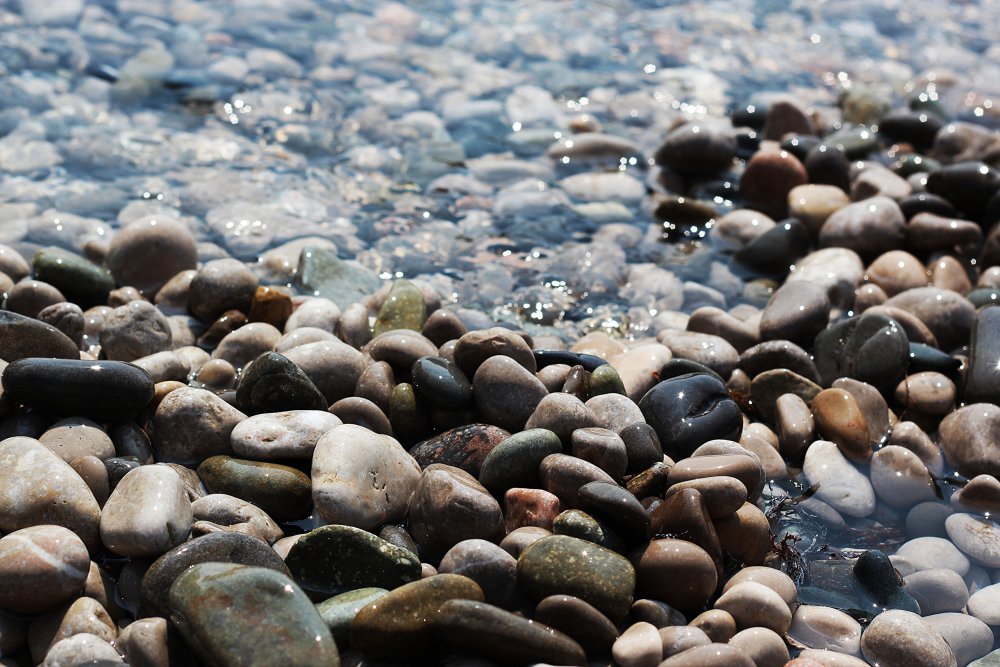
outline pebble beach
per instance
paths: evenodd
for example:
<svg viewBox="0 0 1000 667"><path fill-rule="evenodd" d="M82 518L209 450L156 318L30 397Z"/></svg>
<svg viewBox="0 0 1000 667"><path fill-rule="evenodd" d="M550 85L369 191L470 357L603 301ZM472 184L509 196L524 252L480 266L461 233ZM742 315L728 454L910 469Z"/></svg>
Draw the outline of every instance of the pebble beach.
<svg viewBox="0 0 1000 667"><path fill-rule="evenodd" d="M483 0L8 0L0 13L0 667L338 667L556 665L607 667L985 667L1000 665L1000 61L998 0L883 2Z"/></svg>

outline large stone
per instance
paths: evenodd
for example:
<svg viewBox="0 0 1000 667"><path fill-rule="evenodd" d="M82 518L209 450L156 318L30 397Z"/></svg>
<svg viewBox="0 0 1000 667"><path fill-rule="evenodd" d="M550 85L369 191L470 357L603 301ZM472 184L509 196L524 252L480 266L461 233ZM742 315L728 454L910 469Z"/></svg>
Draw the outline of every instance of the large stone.
<svg viewBox="0 0 1000 667"><path fill-rule="evenodd" d="M102 510L100 527L102 541L108 549L120 555L134 557L157 557L185 541L189 535L193 521L192 508L183 481L176 471L165 465L149 465L130 470L118 483Z"/></svg>
<svg viewBox="0 0 1000 667"><path fill-rule="evenodd" d="M148 405L154 394L154 385L149 373L134 365L118 361L87 361L75 359L26 358L10 363L3 371L2 381L5 395L21 404L42 408L57 414L89 417L99 421L123 421L134 417Z"/></svg>
<svg viewBox="0 0 1000 667"><path fill-rule="evenodd" d="M959 408L943 419L939 427L940 443L947 461L960 473L970 477L982 474L987 474L1000 478L1000 407L991 403L976 403Z"/></svg>
<svg viewBox="0 0 1000 667"><path fill-rule="evenodd" d="M210 391L183 386L168 393L159 404L152 420L153 431L152 443L159 461L188 465L198 463L211 456L232 453L230 438L235 426L245 420L247 416Z"/></svg>
<svg viewBox="0 0 1000 667"><path fill-rule="evenodd" d="M285 575L270 569L226 563L201 563L191 567L175 581L170 590L171 619L187 641L207 664L229 667L254 664L285 665L291 667L340 666L339 654L329 630L307 596Z"/></svg>
<svg viewBox="0 0 1000 667"><path fill-rule="evenodd" d="M9 363L28 357L51 357L61 359L80 359L79 350L75 342L56 328L39 320L7 310L0 310L0 357Z"/></svg>
<svg viewBox="0 0 1000 667"><path fill-rule="evenodd" d="M639 402L639 406L649 424L655 429L665 454L676 460L687 457L701 444L714 439L738 440L742 429L742 413L720 380L712 375L691 373L668 379L654 386Z"/></svg>
<svg viewBox="0 0 1000 667"><path fill-rule="evenodd" d="M0 608L24 614L33 614L52 610L82 594L90 566L90 561L86 546L76 534L64 527L52 525L41 525L16 530L0 538L0 580L6 583L0 588Z"/></svg>

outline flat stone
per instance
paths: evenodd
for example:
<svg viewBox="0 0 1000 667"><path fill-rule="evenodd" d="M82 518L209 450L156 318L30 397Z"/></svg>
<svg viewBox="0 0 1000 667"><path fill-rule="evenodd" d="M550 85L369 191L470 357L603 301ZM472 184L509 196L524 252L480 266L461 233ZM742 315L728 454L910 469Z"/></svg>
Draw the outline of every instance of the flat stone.
<svg viewBox="0 0 1000 667"><path fill-rule="evenodd" d="M191 567L176 579L170 590L171 619L187 641L206 663L227 666L261 663L301 666L328 665L339 667L340 660L336 645L326 625L306 595L285 575L271 569L227 563L199 563Z"/></svg>
<svg viewBox="0 0 1000 667"><path fill-rule="evenodd" d="M494 448L510 436L509 432L501 428L487 424L473 423L451 429L419 443L408 451L421 467L425 468L434 463L445 464L459 468L475 476L479 476L484 463Z"/></svg>
<svg viewBox="0 0 1000 667"><path fill-rule="evenodd" d="M39 525L12 531L0 539L0 577L6 583L0 590L0 608L24 614L34 614L50 611L80 595L86 581L90 564L87 548L79 537L67 528L54 525Z"/></svg>
<svg viewBox="0 0 1000 667"><path fill-rule="evenodd" d="M957 513L948 517L944 523L949 537L958 549L970 557L973 561L992 568L1000 567L1000 525L990 519L964 513Z"/></svg>
<svg viewBox="0 0 1000 667"><path fill-rule="evenodd" d="M51 284L62 292L71 301L87 305L99 304L106 301L109 293L115 286L111 273L83 257L57 247L48 247L37 251L33 258L34 277L38 280Z"/></svg>
<svg viewBox="0 0 1000 667"><path fill-rule="evenodd" d="M926 325L939 342L942 349L947 350L966 344L969 340L976 314L974 305L961 295L951 290L934 287L919 287L904 291L889 299L884 305L899 308L910 313Z"/></svg>
<svg viewBox="0 0 1000 667"><path fill-rule="evenodd" d="M101 510L91 490L70 465L35 439L24 437L12 437L0 442L0 531L7 533L33 526L50 524L62 526L76 533L94 553L100 546L99 529Z"/></svg>
<svg viewBox="0 0 1000 667"><path fill-rule="evenodd" d="M152 419L153 431L152 444L159 461L189 465L196 464L213 455L228 455L232 453L230 442L231 434L236 425L246 419L246 415L235 408L213 393L206 390L187 387L181 387L170 392L160 402Z"/></svg>
<svg viewBox="0 0 1000 667"><path fill-rule="evenodd" d="M884 502L894 507L907 509L921 502L931 501L936 498L935 486L928 469L915 453L905 448L889 444L876 452L872 458L869 476L877 496Z"/></svg>
<svg viewBox="0 0 1000 667"><path fill-rule="evenodd" d="M289 521L305 518L309 514L312 504L310 479L306 474L295 468L279 464L246 460L221 455L208 458L198 466L198 475L208 492L226 494L242 498L261 508L277 521Z"/></svg>
<svg viewBox="0 0 1000 667"><path fill-rule="evenodd" d="M434 653L440 646L434 632L435 620L444 604L450 600L459 599L483 602L483 593L477 584L469 578L455 574L438 574L402 586L386 594L359 611L351 624L349 636L351 645L373 659L410 661Z"/></svg>
<svg viewBox="0 0 1000 667"><path fill-rule="evenodd" d="M432 622L433 630L438 637L447 643L469 652L502 662L530 662L537 661L557 665L563 664L568 665L583 664L586 660L586 655L578 643L566 635L539 622L527 619L500 608L479 601L463 599L453 599L444 602Z"/></svg>
<svg viewBox="0 0 1000 667"><path fill-rule="evenodd" d="M76 355L71 359L55 359L29 358L13 361L3 370L2 381L5 396L20 403L45 409L60 414L87 417L100 421L125 421L139 414L152 400L154 392L153 381L147 372L131 364L117 361L80 361Z"/></svg>
<svg viewBox="0 0 1000 667"><path fill-rule="evenodd" d="M762 340L788 340L801 345L810 345L816 335L825 328L829 319L831 305L826 291L819 286L806 282L791 282L784 285L775 291L764 310L760 322L760 336Z"/></svg>
<svg viewBox="0 0 1000 667"><path fill-rule="evenodd" d="M385 523L399 521L404 516L421 474L420 466L395 439L352 424L345 424L331 430L318 441L313 458L311 478L313 501L316 512L327 522L354 526L366 530L373 529Z"/></svg>
<svg viewBox="0 0 1000 667"><path fill-rule="evenodd" d="M319 246L306 246L301 252L295 276L296 283L304 292L329 299L343 309L377 290L381 282L374 272L355 261L338 259L336 250Z"/></svg>
<svg viewBox="0 0 1000 667"><path fill-rule="evenodd" d="M285 562L294 580L309 595L315 599L322 599L358 588L373 587L390 590L420 578L420 561L413 552L394 545L366 531L349 526L329 525L317 528L301 536L289 550Z"/></svg>
<svg viewBox="0 0 1000 667"><path fill-rule="evenodd" d="M534 619L563 632L577 641L584 649L590 658L608 655L619 634L617 629L606 616L588 603L574 596L558 594L549 596L541 600L535 608Z"/></svg>
<svg viewBox="0 0 1000 667"><path fill-rule="evenodd" d="M327 432L343 423L338 417L324 410L292 410L260 414L252 416L236 425L231 433L230 440L233 451L238 456L258 460L289 459L311 459L318 440Z"/></svg>
<svg viewBox="0 0 1000 667"><path fill-rule="evenodd" d="M0 313L0 350L3 350L3 359L11 363L24 358L37 357L78 360L80 355L77 345L68 337L56 328L39 320L3 309Z"/></svg>
<svg viewBox="0 0 1000 667"><path fill-rule="evenodd" d="M539 466L544 458L551 454L562 453L562 444L556 434L546 429L530 429L509 436L498 443L489 452L483 461L479 474L479 482L494 494L498 495L513 487L534 487L540 484L539 473Z"/></svg>
<svg viewBox="0 0 1000 667"><path fill-rule="evenodd" d="M216 532L197 537L181 544L157 558L143 575L140 588L140 611L142 615L165 617L169 616L169 590L175 579L193 565L210 562L240 564L268 568L287 575L289 571L279 555L264 542L240 533L228 532Z"/></svg>
<svg viewBox="0 0 1000 667"><path fill-rule="evenodd" d="M574 537L554 535L535 541L523 551L518 559L517 572L518 583L525 593L537 600L556 594L572 595L589 603L613 620L620 620L629 611L635 586L635 570L625 558L607 549Z"/></svg>
<svg viewBox="0 0 1000 667"><path fill-rule="evenodd" d="M557 496L564 509L580 508L581 504L579 497L579 489L587 483L597 481L615 484L615 480L599 467L589 462L574 456L556 453L544 458L539 467L539 471L542 487Z"/></svg>

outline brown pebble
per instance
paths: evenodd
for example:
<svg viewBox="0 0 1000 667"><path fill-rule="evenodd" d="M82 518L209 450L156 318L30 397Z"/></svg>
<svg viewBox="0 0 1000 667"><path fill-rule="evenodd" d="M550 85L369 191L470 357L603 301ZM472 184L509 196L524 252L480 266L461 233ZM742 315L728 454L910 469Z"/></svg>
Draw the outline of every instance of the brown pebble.
<svg viewBox="0 0 1000 667"><path fill-rule="evenodd" d="M737 631L737 623L731 614L727 611L718 608L705 611L693 618L688 625L701 629L713 642L726 643Z"/></svg>

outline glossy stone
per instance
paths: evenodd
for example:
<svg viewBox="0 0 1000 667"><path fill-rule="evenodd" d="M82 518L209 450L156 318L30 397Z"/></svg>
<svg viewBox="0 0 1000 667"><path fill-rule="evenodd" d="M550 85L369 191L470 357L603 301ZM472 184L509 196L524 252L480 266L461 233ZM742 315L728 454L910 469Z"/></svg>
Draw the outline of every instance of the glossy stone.
<svg viewBox="0 0 1000 667"><path fill-rule="evenodd" d="M171 619L187 641L206 662L224 667L258 663L304 666L323 665L340 666L338 651L328 628L308 598L287 576L270 569L234 564L202 563L193 566L177 578L170 590Z"/></svg>
<svg viewBox="0 0 1000 667"><path fill-rule="evenodd" d="M623 557L599 546L574 537L554 535L536 541L524 550L518 560L517 571L518 583L524 592L535 599L540 599L556 594L572 595L591 604L614 621L621 619L628 611L635 588L635 571L630 563Z"/></svg>
<svg viewBox="0 0 1000 667"><path fill-rule="evenodd" d="M403 279L394 281L390 290L377 314L373 332L375 336L390 330L401 329L408 329L420 331L426 319L426 308L423 295L419 288L410 281Z"/></svg>
<svg viewBox="0 0 1000 667"><path fill-rule="evenodd" d="M140 610L143 615L167 617L169 613L169 590L175 579L193 565L209 562L241 564L268 568L288 575L288 569L275 551L262 541L243 534L231 532L217 532L194 538L174 548L156 559L143 575L140 590Z"/></svg>
<svg viewBox="0 0 1000 667"><path fill-rule="evenodd" d="M416 555L408 550L398 547L364 530L344 525L327 525L313 530L299 538L288 552L285 562L294 580L311 598L322 599L358 588L371 587L393 589L420 578L420 562Z"/></svg>
<svg viewBox="0 0 1000 667"><path fill-rule="evenodd" d="M483 461L479 476L480 483L495 494L499 494L513 487L533 487L539 484L539 466L545 456L562 452L562 445L555 433L545 429L530 429L512 435L502 440L488 453Z"/></svg>
<svg viewBox="0 0 1000 667"><path fill-rule="evenodd" d="M245 460L226 456L212 456L198 466L198 474L208 492L227 494L242 498L261 508L278 521L301 519L308 515L311 505L311 482L306 474L292 467L278 464Z"/></svg>
<svg viewBox="0 0 1000 667"><path fill-rule="evenodd" d="M469 407L473 402L472 383L455 363L439 356L431 356L418 359L411 368L411 381L421 399L434 407L449 410L456 410Z"/></svg>
<svg viewBox="0 0 1000 667"><path fill-rule="evenodd" d="M242 372L236 388L236 401L239 408L248 415L293 410L325 410L328 405L324 396L304 372L286 357L274 352L265 352L253 360Z"/></svg>
<svg viewBox="0 0 1000 667"><path fill-rule="evenodd" d="M503 429L487 424L474 423L454 428L434 436L412 447L409 452L422 468L435 463L439 463L456 467L476 476L480 476L485 461L496 447L510 437L510 433Z"/></svg>
<svg viewBox="0 0 1000 667"><path fill-rule="evenodd" d="M153 399L153 381L147 372L131 364L117 361L86 361L75 359L56 359L29 358L11 362L3 371L2 380L5 395L21 403L46 409L56 413L89 417L99 421L119 421L133 418Z"/></svg>
<svg viewBox="0 0 1000 667"><path fill-rule="evenodd" d="M663 452L675 460L687 457L699 445L709 440L720 438L738 441L742 426L742 416L739 408L729 396L724 385L717 379L709 375L689 373L659 383L638 402L647 422L656 430Z"/></svg>

